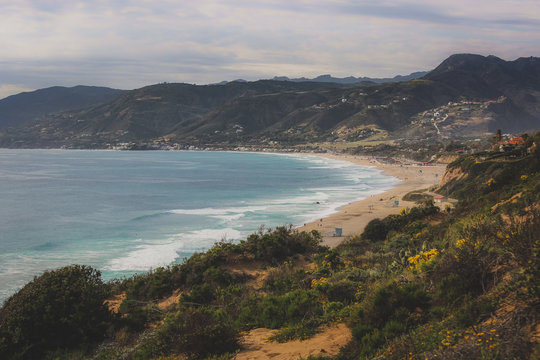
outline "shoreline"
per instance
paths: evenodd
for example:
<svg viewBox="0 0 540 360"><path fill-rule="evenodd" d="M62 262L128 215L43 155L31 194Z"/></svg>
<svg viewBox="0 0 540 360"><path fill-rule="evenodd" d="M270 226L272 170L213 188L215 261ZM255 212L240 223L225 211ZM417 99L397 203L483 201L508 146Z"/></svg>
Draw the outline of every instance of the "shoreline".
<svg viewBox="0 0 540 360"><path fill-rule="evenodd" d="M374 167L383 171L384 175L391 176L400 179L401 183L389 190L343 206L339 211L317 220L298 227L297 231L307 231L318 230L322 235L322 244L333 248L352 236L361 234L368 223L373 219L385 217L392 214L398 214L401 209L416 206L414 202L401 200L403 196L412 191L426 189L438 184L446 168L446 164L422 165L415 163L398 164L384 163L375 158L343 154L334 154L312 153L310 155L336 160L345 161L358 165ZM342 228L342 236L334 236L335 228ZM398 201L397 206L394 201Z"/></svg>
<svg viewBox="0 0 540 360"><path fill-rule="evenodd" d="M334 247L352 235L360 234L369 221L375 218L385 217L389 214L398 213L401 208L414 206L413 202L401 202L401 197L412 190L426 188L439 182L446 165L430 166L404 166L384 164L370 157L341 154L314 153L304 152L300 153L260 152L250 152L256 154L274 154L291 156L304 155L341 161L376 168L383 171L383 175L389 175L401 179L401 183L386 191L369 197L363 200L356 201L358 194L350 198L351 203L343 205L331 213L319 213L323 220L316 217L315 221L307 222L315 217L311 217L296 224L295 229L302 231L318 230L323 236L323 244ZM150 269L168 264L151 266L146 270L137 269L133 270L121 269L117 270L109 269L87 261L79 259L78 263L90 264L103 271L114 271L117 275L109 277L109 279L133 276L119 272L145 273ZM46 149L50 151L98 151L111 152L119 150ZM336 227L343 228L343 236L338 237L332 235ZM34 276L47 269L41 269L30 276L23 283L27 283ZM393 207L392 204L397 195L400 202L399 207ZM10 151L36 151L36 149L6 149ZM59 267L63 264L53 264L46 268L50 269ZM433 169L438 169L438 178L433 175ZM127 251L124 256L139 250ZM22 284L14 284L17 289L21 288ZM416 173L422 168L422 177ZM6 299L12 294L11 289L9 294L6 293ZM246 153L238 151L229 151L233 153ZM169 265L177 263L175 258ZM203 250L198 248L192 252ZM0 295L0 303L4 300ZM180 150L184 152L191 152L188 150ZM217 237L212 241L217 242ZM373 205L372 209L367 207ZM245 239L244 235L240 239Z"/></svg>

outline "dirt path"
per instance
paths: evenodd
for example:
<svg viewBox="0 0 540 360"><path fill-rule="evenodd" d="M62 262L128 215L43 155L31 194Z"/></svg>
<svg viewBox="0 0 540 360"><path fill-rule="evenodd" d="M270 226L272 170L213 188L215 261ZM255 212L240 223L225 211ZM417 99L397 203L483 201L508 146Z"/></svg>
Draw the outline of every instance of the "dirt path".
<svg viewBox="0 0 540 360"><path fill-rule="evenodd" d="M235 360L263 360L267 359L278 360L290 360L302 358L306 358L311 355L325 354L328 355L336 355L341 347L347 344L352 338L351 331L343 324L338 324L330 327L311 338L303 341L293 341L285 343L281 343L271 342L266 340L277 331L262 328L252 330L242 338L242 345L244 349L236 356Z"/></svg>

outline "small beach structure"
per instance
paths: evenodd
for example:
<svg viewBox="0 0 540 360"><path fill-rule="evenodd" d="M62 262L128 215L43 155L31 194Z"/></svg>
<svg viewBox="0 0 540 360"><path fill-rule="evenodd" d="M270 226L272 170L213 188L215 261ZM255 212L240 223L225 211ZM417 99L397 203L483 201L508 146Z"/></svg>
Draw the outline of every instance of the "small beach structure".
<svg viewBox="0 0 540 360"><path fill-rule="evenodd" d="M342 235L342 228L338 228L336 227L333 235L337 237L341 237Z"/></svg>
<svg viewBox="0 0 540 360"><path fill-rule="evenodd" d="M444 203L448 201L448 199L442 195L434 195L433 198L436 203Z"/></svg>

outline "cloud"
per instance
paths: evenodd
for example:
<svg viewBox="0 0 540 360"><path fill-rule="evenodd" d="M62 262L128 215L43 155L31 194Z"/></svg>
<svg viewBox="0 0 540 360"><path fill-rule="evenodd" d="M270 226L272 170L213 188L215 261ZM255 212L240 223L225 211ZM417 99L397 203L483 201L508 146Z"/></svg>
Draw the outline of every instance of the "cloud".
<svg viewBox="0 0 540 360"><path fill-rule="evenodd" d="M323 73L330 73L336 76L390 76L433 68L448 55L458 52L477 52L496 55L507 59L539 55L540 31L540 4L534 0L481 0L474 2L461 0L429 2L417 0L385 0L375 1L273 0L251 1L241 0L155 1L143 0L121 1L25 1L9 2L0 0L0 13L4 14L0 27L0 84L17 84L29 88L59 85L83 84L130 88L163 81L180 81L194 83L209 83L240 78L251 80L279 75L296 76L316 76Z"/></svg>

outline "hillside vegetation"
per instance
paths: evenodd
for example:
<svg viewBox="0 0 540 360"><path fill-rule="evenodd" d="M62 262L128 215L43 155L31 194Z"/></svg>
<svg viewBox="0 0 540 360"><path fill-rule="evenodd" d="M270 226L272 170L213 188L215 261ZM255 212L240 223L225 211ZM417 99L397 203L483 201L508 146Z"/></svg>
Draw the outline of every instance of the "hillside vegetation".
<svg viewBox="0 0 540 360"><path fill-rule="evenodd" d="M66 87L56 86L30 92L26 92L0 99L0 130L4 130L10 127L20 127L30 123L34 126L34 120L41 118L49 114L56 114L68 111L74 111L109 102L125 91L103 87L87 86L82 86Z"/></svg>
<svg viewBox="0 0 540 360"><path fill-rule="evenodd" d="M41 116L11 110L4 99L0 103L0 147L28 148L45 147L154 149L202 147L223 148L246 146L261 148L281 148L291 146L310 146L327 142L350 143L368 140L373 137L391 142L404 140L420 142L481 137L500 128L506 133L539 129L540 123L540 58L521 58L514 61L505 61L493 56L458 54L450 57L435 69L421 78L397 83L374 84L370 83L341 84L326 82L302 82L266 80L200 86L188 84L161 83L126 92L107 102L84 108L59 108L55 111L38 106L40 101L26 99L26 109L43 109ZM11 127L2 126L3 118L15 113L27 116L17 123L10 122ZM19 94L9 101L18 99Z"/></svg>
<svg viewBox="0 0 540 360"><path fill-rule="evenodd" d="M120 281L101 283L98 272L85 267L73 266L42 274L7 300L0 311L0 357L5 359L232 359L242 348L242 337L254 328L278 329L271 338L277 342L310 338L329 324L346 323L354 338L333 357L321 354L316 359L533 359L540 355L538 327L540 283L540 151L518 158L496 154L462 157L447 167L455 176L438 191L460 201L455 207L440 209L424 199L418 206L370 223L365 231L332 250L320 245L319 233L299 233L287 227L259 231L238 244L220 242L206 252L194 255L183 263ZM533 136L536 143L540 142L540 133Z"/></svg>

